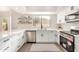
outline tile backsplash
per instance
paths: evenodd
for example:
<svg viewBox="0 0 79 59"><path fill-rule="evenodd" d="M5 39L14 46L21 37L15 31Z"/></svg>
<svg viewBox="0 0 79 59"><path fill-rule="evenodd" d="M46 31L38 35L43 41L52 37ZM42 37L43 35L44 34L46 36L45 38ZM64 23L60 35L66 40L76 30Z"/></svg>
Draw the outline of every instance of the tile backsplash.
<svg viewBox="0 0 79 59"><path fill-rule="evenodd" d="M76 22L72 23L66 23L63 25L64 29L70 30L70 29L74 28L75 29L79 29L79 22Z"/></svg>

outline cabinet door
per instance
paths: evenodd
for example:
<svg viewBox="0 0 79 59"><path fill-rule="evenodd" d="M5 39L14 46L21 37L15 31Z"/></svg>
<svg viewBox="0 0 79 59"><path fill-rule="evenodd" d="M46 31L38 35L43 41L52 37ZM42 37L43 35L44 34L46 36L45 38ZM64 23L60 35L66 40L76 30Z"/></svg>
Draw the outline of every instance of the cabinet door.
<svg viewBox="0 0 79 59"><path fill-rule="evenodd" d="M49 42L49 37L48 39L49 34L47 30L39 30L41 31L37 31L36 36L36 42Z"/></svg>
<svg viewBox="0 0 79 59"><path fill-rule="evenodd" d="M60 32L58 31L56 31L56 37L55 35L56 39L56 41L59 45L60 41Z"/></svg>
<svg viewBox="0 0 79 59"><path fill-rule="evenodd" d="M9 41L3 46L2 51L3 52L10 52L11 50L10 46L10 42Z"/></svg>
<svg viewBox="0 0 79 59"><path fill-rule="evenodd" d="M79 44L75 44L75 52L79 52Z"/></svg>
<svg viewBox="0 0 79 59"><path fill-rule="evenodd" d="M16 50L18 43L18 35L15 35L10 38L11 40L11 47L12 51L16 51Z"/></svg>
<svg viewBox="0 0 79 59"><path fill-rule="evenodd" d="M44 30L40 30L42 31L37 31L36 34L36 41L39 42L57 42L58 38L58 35L56 31Z"/></svg>
<svg viewBox="0 0 79 59"><path fill-rule="evenodd" d="M55 42L53 43L57 42L58 38L58 34L57 31L50 31L49 30L48 35L49 39L48 37L49 42Z"/></svg>
<svg viewBox="0 0 79 59"><path fill-rule="evenodd" d="M38 30L37 32L36 30L36 42L42 42L42 36L41 38L42 31Z"/></svg>
<svg viewBox="0 0 79 59"><path fill-rule="evenodd" d="M43 30L41 33L41 38L42 42L49 42L49 37L48 39L49 35L49 32L47 30Z"/></svg>
<svg viewBox="0 0 79 59"><path fill-rule="evenodd" d="M55 35L54 31L48 31L48 35L47 33L48 37L48 41L51 42L55 42L55 37L54 33Z"/></svg>
<svg viewBox="0 0 79 59"><path fill-rule="evenodd" d="M57 19L57 23L65 23L65 15L61 13L59 15L58 13Z"/></svg>
<svg viewBox="0 0 79 59"><path fill-rule="evenodd" d="M23 34L21 37L19 37L18 43L16 49L17 52L22 46L25 42L25 38Z"/></svg>
<svg viewBox="0 0 79 59"><path fill-rule="evenodd" d="M79 52L79 37L76 36L75 39L75 51L78 52Z"/></svg>
<svg viewBox="0 0 79 59"><path fill-rule="evenodd" d="M54 35L55 41L56 43L59 39L59 33L56 31L54 31Z"/></svg>

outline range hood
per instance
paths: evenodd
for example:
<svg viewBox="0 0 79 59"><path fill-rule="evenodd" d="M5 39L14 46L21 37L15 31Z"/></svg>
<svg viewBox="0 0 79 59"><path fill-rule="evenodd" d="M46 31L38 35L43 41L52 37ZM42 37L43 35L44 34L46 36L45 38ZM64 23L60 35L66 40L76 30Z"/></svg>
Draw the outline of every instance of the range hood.
<svg viewBox="0 0 79 59"><path fill-rule="evenodd" d="M76 12L75 12L66 16L65 17L65 21L68 23L75 22L79 22L79 11L78 11Z"/></svg>
<svg viewBox="0 0 79 59"><path fill-rule="evenodd" d="M79 11L78 11L76 12L75 12L71 14L68 15L79 15Z"/></svg>

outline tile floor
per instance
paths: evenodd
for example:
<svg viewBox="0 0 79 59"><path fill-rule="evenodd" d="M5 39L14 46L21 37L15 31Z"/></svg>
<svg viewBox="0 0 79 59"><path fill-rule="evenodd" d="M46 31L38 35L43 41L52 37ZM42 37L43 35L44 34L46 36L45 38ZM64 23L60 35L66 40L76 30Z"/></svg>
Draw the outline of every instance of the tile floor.
<svg viewBox="0 0 79 59"><path fill-rule="evenodd" d="M17 51L20 52L64 52L64 50L63 50L56 44L35 44L27 43L29 44L25 44Z"/></svg>

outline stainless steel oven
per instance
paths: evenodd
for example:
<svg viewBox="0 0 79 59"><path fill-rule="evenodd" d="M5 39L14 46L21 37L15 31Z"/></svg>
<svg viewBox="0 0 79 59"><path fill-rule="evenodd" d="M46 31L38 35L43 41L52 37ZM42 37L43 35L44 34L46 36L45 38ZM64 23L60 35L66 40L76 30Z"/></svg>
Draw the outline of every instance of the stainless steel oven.
<svg viewBox="0 0 79 59"><path fill-rule="evenodd" d="M74 52L74 36L65 32L61 32L60 35L60 45L69 52Z"/></svg>

